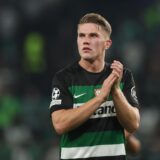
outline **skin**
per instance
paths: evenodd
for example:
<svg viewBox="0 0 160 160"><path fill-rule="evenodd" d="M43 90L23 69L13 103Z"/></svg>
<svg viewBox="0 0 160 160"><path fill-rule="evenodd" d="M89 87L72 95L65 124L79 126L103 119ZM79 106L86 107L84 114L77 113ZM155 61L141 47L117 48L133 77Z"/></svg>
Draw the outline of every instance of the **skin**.
<svg viewBox="0 0 160 160"><path fill-rule="evenodd" d="M132 134L131 134L125 130L126 145L126 149L128 154L133 155L134 155L138 154L141 150L141 144L139 140Z"/></svg>
<svg viewBox="0 0 160 160"><path fill-rule="evenodd" d="M129 104L125 97L120 89L119 85L123 75L123 65L118 61L113 61L111 66L112 72L104 81L101 90L100 94L87 102L78 108L66 109L59 110L52 113L52 119L53 125L55 129L58 134L63 134L74 129L82 124L89 119L90 116L99 108L101 104L105 102L110 92L111 92L117 113L117 117L122 126L129 132L135 132L139 126L140 117L138 109L137 109ZM103 30L101 26L91 23L86 23L78 26L78 31L77 42L79 53L81 57L79 63L85 70L96 73L102 71L104 67L105 63L104 59L105 55L105 50L111 46L112 42L109 37L107 33Z"/></svg>
<svg viewBox="0 0 160 160"><path fill-rule="evenodd" d="M79 63L82 67L91 72L99 72L103 70L105 62L104 63L105 53L105 49L107 49L111 46L112 42L107 35L107 33L99 26L95 24L91 23L85 23L87 24L83 24L79 25L78 30L78 34L77 41L79 53L81 57L81 59Z"/></svg>

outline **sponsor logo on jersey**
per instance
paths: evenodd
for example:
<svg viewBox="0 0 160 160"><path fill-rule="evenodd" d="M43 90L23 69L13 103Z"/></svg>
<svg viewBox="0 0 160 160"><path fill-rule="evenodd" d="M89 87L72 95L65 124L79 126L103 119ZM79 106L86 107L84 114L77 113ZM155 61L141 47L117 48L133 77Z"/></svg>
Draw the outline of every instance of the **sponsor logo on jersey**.
<svg viewBox="0 0 160 160"><path fill-rule="evenodd" d="M115 109L113 101L107 101L103 103L95 112L90 118L92 119L93 118L98 118L107 117L111 117L116 116L116 109ZM73 108L77 108L83 105L85 103L75 103L73 107Z"/></svg>
<svg viewBox="0 0 160 160"><path fill-rule="evenodd" d="M76 99L86 94L87 93L83 93L78 95L74 95L72 96Z"/></svg>
<svg viewBox="0 0 160 160"><path fill-rule="evenodd" d="M116 116L116 110L114 106L113 101L107 101L100 106L102 107L99 107L96 111L90 118L94 118L107 117L111 117Z"/></svg>
<svg viewBox="0 0 160 160"><path fill-rule="evenodd" d="M96 89L94 90L95 96L98 96L100 94L101 90L100 89Z"/></svg>

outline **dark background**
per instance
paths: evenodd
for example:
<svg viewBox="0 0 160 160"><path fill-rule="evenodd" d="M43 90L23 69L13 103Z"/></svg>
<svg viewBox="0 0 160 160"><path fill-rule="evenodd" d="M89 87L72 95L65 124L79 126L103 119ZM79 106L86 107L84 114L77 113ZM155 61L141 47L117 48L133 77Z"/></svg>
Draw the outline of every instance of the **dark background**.
<svg viewBox="0 0 160 160"><path fill-rule="evenodd" d="M0 160L58 160L58 143L59 139L53 129L49 115L49 111L48 107L51 100L51 82L55 72L74 61L79 57L77 52L76 39L77 34L76 32L78 20L85 14L89 12L96 12L101 14L106 17L111 24L113 31L112 37L113 44L106 57L107 61L110 62L114 59L120 60L126 66L133 71L137 87L137 92L141 106L141 124L140 128L135 134L140 140L142 144L142 150L139 154L128 159L141 160L160 160L160 107L160 35L160 1L156 0L99 0L1 0L0 3Z"/></svg>

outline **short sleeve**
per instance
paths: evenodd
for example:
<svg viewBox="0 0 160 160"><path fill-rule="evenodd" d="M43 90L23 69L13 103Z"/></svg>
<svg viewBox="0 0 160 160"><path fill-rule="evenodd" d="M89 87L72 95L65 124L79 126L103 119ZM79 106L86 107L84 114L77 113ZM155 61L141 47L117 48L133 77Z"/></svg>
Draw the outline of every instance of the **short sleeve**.
<svg viewBox="0 0 160 160"><path fill-rule="evenodd" d="M56 74L53 79L52 84L52 93L50 107L49 105L50 113L51 113L57 110L63 109L67 109L72 108L73 104L73 99L71 94L68 89L68 87L64 79L65 78L63 78Z"/></svg>
<svg viewBox="0 0 160 160"><path fill-rule="evenodd" d="M137 97L136 88L135 82L132 74L131 71L127 70L126 70L124 74L125 74L124 81L124 91L123 89L124 94L128 101L132 106L140 108L138 107L140 107L139 102Z"/></svg>

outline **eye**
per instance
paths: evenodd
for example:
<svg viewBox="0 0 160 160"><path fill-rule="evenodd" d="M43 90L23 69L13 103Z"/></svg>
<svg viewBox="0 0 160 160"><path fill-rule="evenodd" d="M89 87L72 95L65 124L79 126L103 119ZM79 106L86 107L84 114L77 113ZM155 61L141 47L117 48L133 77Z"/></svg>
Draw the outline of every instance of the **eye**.
<svg viewBox="0 0 160 160"><path fill-rule="evenodd" d="M81 33L80 34L79 32L78 37L85 37L85 34Z"/></svg>
<svg viewBox="0 0 160 160"><path fill-rule="evenodd" d="M98 34L96 33L92 33L91 32L90 37L94 37L92 38L97 37L98 37Z"/></svg>

